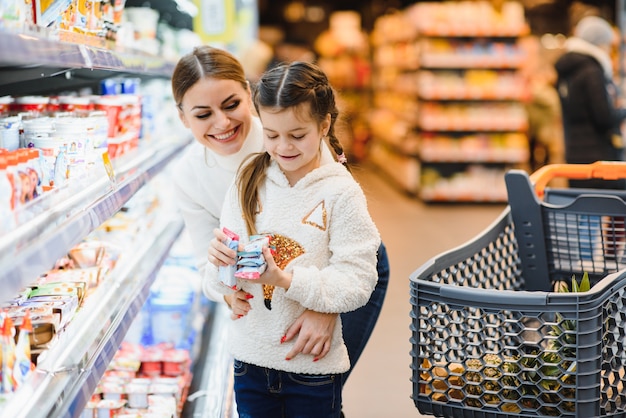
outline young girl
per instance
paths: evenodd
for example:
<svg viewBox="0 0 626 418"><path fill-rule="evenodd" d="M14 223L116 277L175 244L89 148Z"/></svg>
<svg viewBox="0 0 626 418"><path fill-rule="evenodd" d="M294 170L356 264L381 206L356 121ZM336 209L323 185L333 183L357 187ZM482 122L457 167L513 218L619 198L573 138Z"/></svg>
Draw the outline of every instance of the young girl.
<svg viewBox="0 0 626 418"><path fill-rule="evenodd" d="M231 324L229 347L235 358L235 394L240 418L265 417L339 418L341 409L342 374L350 368L348 353L342 337L341 316L337 316L330 350L323 358L307 355L290 358L291 344L283 338L291 323L307 309L319 312L340 313L354 310L366 304L376 284L377 250L380 244L379 234L368 212L365 195L346 167L342 148L333 131L338 114L334 92L325 75L317 66L302 61L275 67L260 78L253 97L254 103L263 125L265 151L254 155L241 169L234 185L227 194L220 221L222 226L238 234L241 243L247 243L252 235L265 234L272 236L271 246L275 246L277 263L269 247L262 248L267 267L258 279L237 279L237 287L251 295L249 313ZM232 257L228 264L234 264L234 250L229 253L214 238L206 271L207 284L216 291L233 292L221 283L218 271L226 254ZM337 155L337 162L324 152L324 137Z"/></svg>

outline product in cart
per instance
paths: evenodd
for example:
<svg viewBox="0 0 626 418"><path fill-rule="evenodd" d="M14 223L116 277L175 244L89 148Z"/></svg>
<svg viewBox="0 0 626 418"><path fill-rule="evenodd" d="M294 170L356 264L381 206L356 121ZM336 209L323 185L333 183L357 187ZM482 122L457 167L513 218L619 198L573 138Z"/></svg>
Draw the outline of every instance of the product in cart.
<svg viewBox="0 0 626 418"><path fill-rule="evenodd" d="M439 416L509 418L515 416L552 416L595 417L622 416L626 411L626 403L622 402L623 377L626 373L626 334L624 330L626 283L623 248L625 203L622 195L593 189L553 189L544 187L555 176L573 178L597 177L612 179L626 176L626 163L601 162L588 165L551 165L530 176L518 170L507 173L510 206L485 231L464 245L434 257L411 274L413 400L421 413Z"/></svg>

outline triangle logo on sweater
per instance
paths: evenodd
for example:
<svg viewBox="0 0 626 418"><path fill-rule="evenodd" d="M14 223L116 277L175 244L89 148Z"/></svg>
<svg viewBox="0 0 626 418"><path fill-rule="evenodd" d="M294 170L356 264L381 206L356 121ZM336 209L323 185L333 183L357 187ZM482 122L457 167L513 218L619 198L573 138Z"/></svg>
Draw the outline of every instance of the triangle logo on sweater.
<svg viewBox="0 0 626 418"><path fill-rule="evenodd" d="M325 201L321 201L303 218L302 222L305 224L311 225L323 231L326 231L327 225L327 214L325 206Z"/></svg>

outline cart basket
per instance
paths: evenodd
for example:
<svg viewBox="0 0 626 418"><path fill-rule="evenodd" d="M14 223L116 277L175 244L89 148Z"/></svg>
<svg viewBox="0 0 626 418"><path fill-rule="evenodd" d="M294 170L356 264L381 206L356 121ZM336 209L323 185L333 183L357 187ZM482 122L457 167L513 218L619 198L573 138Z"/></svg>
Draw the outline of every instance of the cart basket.
<svg viewBox="0 0 626 418"><path fill-rule="evenodd" d="M561 165L537 172L530 177L520 170L511 170L506 176L509 204L497 219L480 234L463 245L434 257L415 271L410 278L413 401L420 413L444 417L513 417L566 416L584 418L626 415L626 275L623 262L623 218L626 214L626 205L620 192L591 189L543 189L551 175L575 178L598 177L611 179L619 169L626 173L626 164L603 163L582 166L588 174L579 174L580 166ZM586 293L552 291L561 281L570 284L573 275L579 283L584 273L588 273L594 286Z"/></svg>

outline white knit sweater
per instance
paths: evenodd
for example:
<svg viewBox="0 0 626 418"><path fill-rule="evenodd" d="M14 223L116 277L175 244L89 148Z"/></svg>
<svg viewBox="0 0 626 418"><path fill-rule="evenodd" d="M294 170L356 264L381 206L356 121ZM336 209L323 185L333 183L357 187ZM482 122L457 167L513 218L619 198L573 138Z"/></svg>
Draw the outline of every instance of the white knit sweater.
<svg viewBox="0 0 626 418"><path fill-rule="evenodd" d="M341 320L338 314L330 353L315 363L312 356L301 354L288 361L284 359L295 341L281 344L281 337L306 308L319 312L340 313L354 310L366 304L377 282L376 257L380 241L379 233L368 212L366 199L362 189L342 164L330 161L309 173L292 187L276 163L272 162L268 169L266 182L260 193L261 211L257 216L256 224L258 232L277 234L290 238L303 247L304 253L291 260L284 270L294 273L290 289L275 288L270 311L265 307L261 284L240 280L237 285L255 296L250 301L252 308L248 314L230 324L229 348L236 359L265 367L292 372L316 374L341 373L349 370L349 359L342 335ZM243 243L249 241L239 205L236 186L228 190L220 224L239 234ZM227 293L232 291L220 284L216 267L209 263L206 269L205 288L211 292Z"/></svg>

